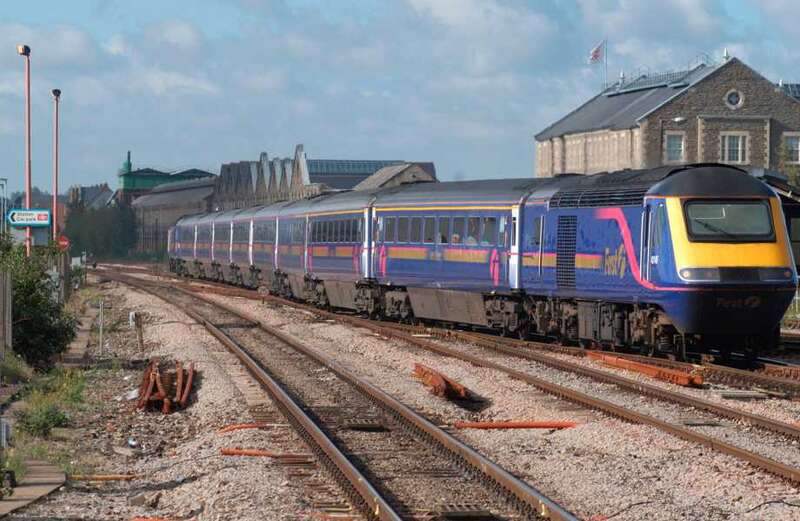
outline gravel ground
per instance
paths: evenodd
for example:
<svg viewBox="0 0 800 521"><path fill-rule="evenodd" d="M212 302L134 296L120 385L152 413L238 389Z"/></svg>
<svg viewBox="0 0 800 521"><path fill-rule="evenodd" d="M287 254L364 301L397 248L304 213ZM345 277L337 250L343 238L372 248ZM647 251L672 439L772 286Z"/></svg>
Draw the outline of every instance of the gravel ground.
<svg viewBox="0 0 800 521"><path fill-rule="evenodd" d="M576 428L559 431L460 431L455 434L514 472L526 477L531 484L584 518L625 520L642 519L784 519L798 519L800 508L785 503L800 504L800 491L786 482L731 458L644 426L628 424L542 394L531 387L495 371L429 353L397 341L378 338L371 332L330 321L316 320L313 315L284 306L265 305L246 299L209 295L266 320L270 324L330 354L335 354L341 362L413 407L446 425L456 420L489 420L512 419L549 420L572 419L582 423ZM703 418L700 414L620 392L612 386L597 383L520 360L496 357L506 363L556 382L583 390L661 416ZM431 395L409 375L416 361L435 367L490 400L482 412L468 411ZM742 436L741 443L752 443L782 459L796 460L797 448L769 434L769 443L759 442L762 433L749 434L740 427L726 427L729 437ZM763 402L745 404L758 414ZM710 434L719 435L719 428L708 428ZM473 346L469 350L486 353Z"/></svg>
<svg viewBox="0 0 800 521"><path fill-rule="evenodd" d="M158 299L112 284L103 284L105 296L114 303L108 314L109 323L132 310L145 311L150 315L145 328L146 353L139 352L135 334L125 323L109 333L106 354L113 353L124 359L146 358L155 355L194 363L202 376L192 392L191 404L186 410L166 416L159 413L134 411L132 403L118 397L137 386L141 371L104 371L106 378L90 379L89 399L101 398L99 407L88 412L78 440L81 461L90 463L95 473L138 473L146 477L130 482L111 482L103 484L69 483L47 498L19 511L7 519L15 521L38 519L130 519L135 516L163 516L172 519L217 520L310 520L316 501L336 501L338 493L317 468L303 469L304 477L296 477L297 468L278 464L267 458L225 457L218 454L222 447L258 448L298 454L308 453L308 449L286 425L278 424L269 429L239 431L218 435L217 429L228 424L254 421L242 395L229 375L229 368L240 365L214 339L188 317ZM140 445L133 455L116 453L114 449L125 451L129 437ZM312 482L320 485L311 496L304 485ZM282 420L274 410L264 412Z"/></svg>
<svg viewBox="0 0 800 521"><path fill-rule="evenodd" d="M650 378L637 372L611 368L597 361L586 358L580 358L564 354L548 352L547 356L557 358L610 373L624 376L631 379L697 398L701 398L715 403L790 424L798 424L800 420L800 401L794 401L786 399L772 398L761 400L742 400L720 398L719 391L739 389L725 385L706 383L704 388L686 388Z"/></svg>

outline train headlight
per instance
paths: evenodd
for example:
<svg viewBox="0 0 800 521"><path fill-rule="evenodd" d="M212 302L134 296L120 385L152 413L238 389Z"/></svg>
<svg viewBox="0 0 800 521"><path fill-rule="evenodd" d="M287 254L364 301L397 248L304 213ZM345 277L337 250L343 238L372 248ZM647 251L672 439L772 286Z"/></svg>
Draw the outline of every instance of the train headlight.
<svg viewBox="0 0 800 521"><path fill-rule="evenodd" d="M720 282L720 273L718 268L683 268L679 273L682 279L693 282Z"/></svg>
<svg viewBox="0 0 800 521"><path fill-rule="evenodd" d="M759 279L762 281L787 281L791 280L792 276L792 270L788 268L759 268Z"/></svg>

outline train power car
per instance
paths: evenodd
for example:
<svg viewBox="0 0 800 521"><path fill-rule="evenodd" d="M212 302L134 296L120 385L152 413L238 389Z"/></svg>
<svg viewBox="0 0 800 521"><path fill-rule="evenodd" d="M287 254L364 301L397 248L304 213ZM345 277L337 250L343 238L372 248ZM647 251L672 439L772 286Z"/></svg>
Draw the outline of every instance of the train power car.
<svg viewBox="0 0 800 521"><path fill-rule="evenodd" d="M348 309L374 317L462 324L524 337L533 334L579 343L685 357L687 352L752 355L775 342L778 325L796 290L797 276L779 200L771 189L742 170L728 165L698 164L587 175L564 175L546 179L516 179L412 184L377 190L335 193L304 200L244 210L182 218L170 232L170 268L178 273L254 287L266 286L275 293L328 307Z"/></svg>

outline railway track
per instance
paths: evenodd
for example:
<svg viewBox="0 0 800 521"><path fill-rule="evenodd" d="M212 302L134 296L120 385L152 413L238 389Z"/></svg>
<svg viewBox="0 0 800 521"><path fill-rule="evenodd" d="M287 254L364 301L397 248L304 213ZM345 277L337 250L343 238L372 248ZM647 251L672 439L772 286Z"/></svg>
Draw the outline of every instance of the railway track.
<svg viewBox="0 0 800 521"><path fill-rule="evenodd" d="M446 340L456 340L470 343L514 359L523 359L565 372L577 374L604 383L613 384L623 390L747 424L795 440L800 440L800 431L798 427L674 391L582 365L550 355L546 351L556 351L584 357L585 351L581 349L544 343L508 339L485 334L372 321L349 315L330 312L282 298L215 284L204 284L186 284L187 290L196 292L209 289L218 294L271 301L305 310L322 317L369 329L381 335L398 339L424 349L480 366L498 370L556 396L628 421L649 425L686 440L704 445L749 463L794 482L800 483L800 469L740 447L694 429L639 412L548 381L533 374L515 369L512 361L508 366L491 360L487 357L466 353L463 349L453 348L419 337L420 332ZM718 373L709 373L711 379L748 385L752 388L753 382L761 382L766 386L792 392L794 397L800 394L800 382L719 366L712 366ZM689 364L632 355L623 355L635 359L642 359L647 363L662 364L667 367L688 369Z"/></svg>
<svg viewBox="0 0 800 521"><path fill-rule="evenodd" d="M322 463L338 481L351 502L369 519L462 520L527 519L576 520L573 515L542 494L371 384L359 378L329 357L262 323L256 322L231 307L218 304L174 285L106 272L105 276L154 295L178 307L200 323L235 355L264 387L305 440Z"/></svg>

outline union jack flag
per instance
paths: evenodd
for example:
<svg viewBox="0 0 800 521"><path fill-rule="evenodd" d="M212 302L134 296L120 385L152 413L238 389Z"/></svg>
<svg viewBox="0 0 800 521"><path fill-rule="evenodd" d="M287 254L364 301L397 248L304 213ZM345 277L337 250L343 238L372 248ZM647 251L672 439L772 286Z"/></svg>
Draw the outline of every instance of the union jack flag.
<svg viewBox="0 0 800 521"><path fill-rule="evenodd" d="M590 51L588 63L591 64L602 62L604 57L606 44L606 40L604 39Z"/></svg>

